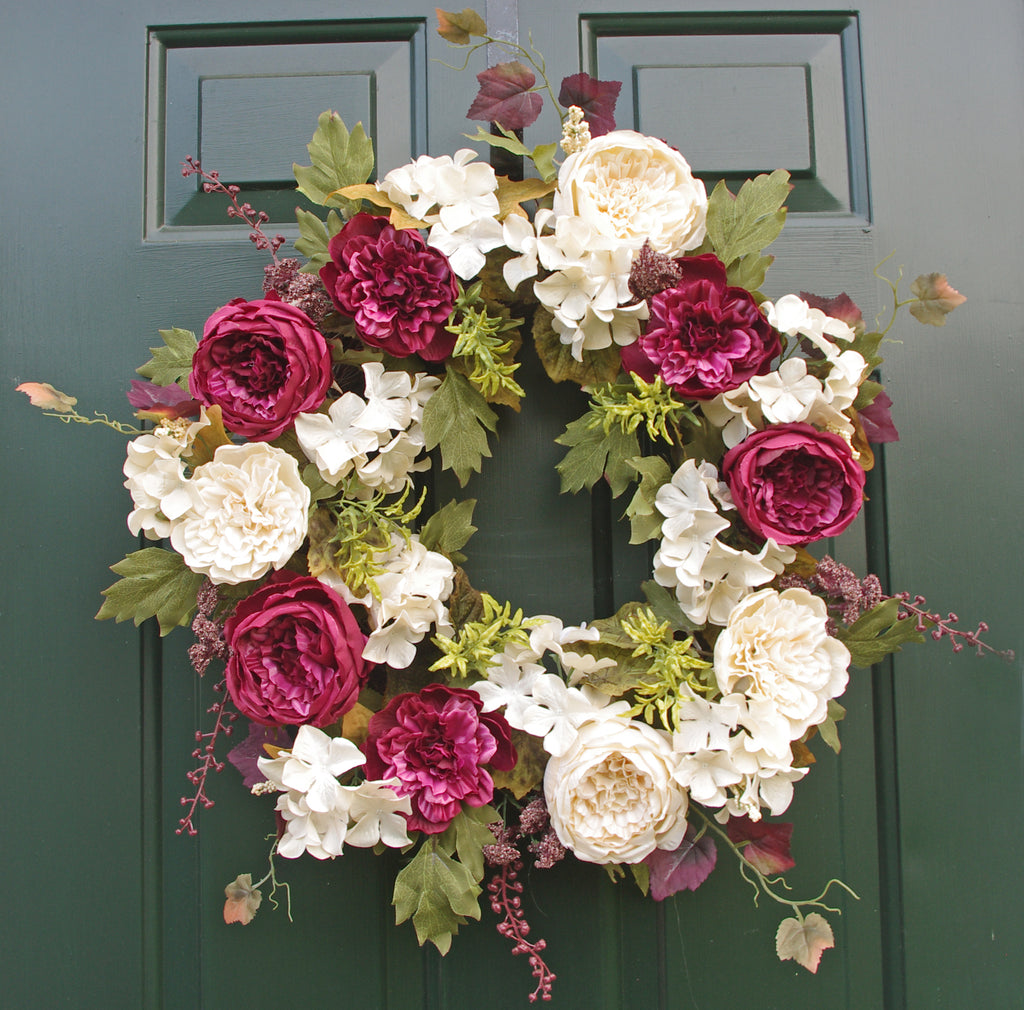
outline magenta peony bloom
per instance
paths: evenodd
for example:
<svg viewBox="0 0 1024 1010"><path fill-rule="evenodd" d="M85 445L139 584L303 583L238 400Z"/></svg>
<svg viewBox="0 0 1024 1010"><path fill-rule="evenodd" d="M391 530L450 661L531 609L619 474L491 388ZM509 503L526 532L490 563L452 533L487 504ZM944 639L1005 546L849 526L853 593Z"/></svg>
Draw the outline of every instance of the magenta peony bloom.
<svg viewBox="0 0 1024 1010"><path fill-rule="evenodd" d="M352 318L363 341L398 358L414 354L434 362L448 357L454 346L457 336L445 330L457 296L456 280L446 256L428 246L420 233L413 229L396 229L383 217L362 213L353 217L329 243L330 260L319 273L336 307Z"/></svg>
<svg viewBox="0 0 1024 1010"><path fill-rule="evenodd" d="M492 800L494 786L485 764L504 771L513 768L517 757L510 738L510 728L502 715L482 712L482 700L473 692L433 683L419 692L398 695L370 720L365 750L367 778L400 780L395 793L411 798L412 814L408 816L408 829L433 834L443 831L461 810L464 803L476 808Z"/></svg>
<svg viewBox="0 0 1024 1010"><path fill-rule="evenodd" d="M225 622L224 634L231 651L226 670L227 686L231 699L242 714L260 724L273 726L310 724L319 728L337 721L354 706L371 667L361 656L367 639L343 598L317 578L281 571L272 575L265 585L238 604L234 614Z"/></svg>
<svg viewBox="0 0 1024 1010"><path fill-rule="evenodd" d="M331 381L330 353L324 338L303 311L282 301L273 291L264 299L249 301L236 299L212 314L206 322L203 337L194 355L190 383L191 394L203 404L221 406L225 427L253 441L271 441L288 428L297 413L315 411L323 401Z"/></svg>
<svg viewBox="0 0 1024 1010"><path fill-rule="evenodd" d="M838 435L819 431L807 423L778 424L751 435L725 454L722 470L741 518L754 533L784 545L803 544L840 534L854 520L862 505L865 473L856 461L848 444Z"/></svg>
<svg viewBox="0 0 1024 1010"><path fill-rule="evenodd" d="M622 352L623 366L650 382L658 374L663 381L685 397L705 400L737 387L752 376L766 373L781 349L779 335L761 313L751 294L743 288L727 286L725 266L713 254L677 259L683 275L677 283L650 298L650 318L645 332Z"/></svg>

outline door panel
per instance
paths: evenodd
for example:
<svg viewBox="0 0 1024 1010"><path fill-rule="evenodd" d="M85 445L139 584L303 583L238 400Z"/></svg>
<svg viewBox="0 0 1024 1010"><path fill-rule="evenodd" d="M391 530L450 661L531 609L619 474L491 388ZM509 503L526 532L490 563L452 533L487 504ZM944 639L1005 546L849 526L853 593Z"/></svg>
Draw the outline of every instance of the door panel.
<svg viewBox="0 0 1024 1010"><path fill-rule="evenodd" d="M794 171L793 208L767 290L848 291L870 316L887 303L870 270L894 248L910 275L941 268L971 300L942 331L900 325L885 367L904 441L888 449L867 518L842 559L960 611L964 623L989 620L996 643L1018 648L1021 466L1019 239L1023 212L1005 196L1023 163L1024 12L1009 0L921 5L867 0L856 13L822 14L803 1L765 14L708 1L698 16L651 0L640 15L619 0L590 1L585 12L520 0L517 20L547 57L553 80L577 69L624 81L618 123L664 136L713 181L783 166ZM124 528L123 442L100 428L58 429L10 395L0 399L12 476L3 487L4 776L4 918L5 996L16 1006L267 1008L301 996L378 1007L526 1006L529 970L494 932L491 912L462 931L447 959L417 948L411 927L393 927L390 896L396 861L356 850L331 863L278 860L279 875L291 884L294 924L266 905L246 929L222 924L222 886L240 872L263 873L270 825L229 768L209 786L217 805L201 818L198 839L175 836L196 727L207 728L212 682L198 683L184 656L189 636L92 622L111 563L136 547ZM475 79L439 65L453 55L434 32L432 6L389 0L368 19L365 4L270 0L70 5L46 0L6 14L1 93L10 155L1 165L4 382L44 380L79 396L81 410L112 409L160 327L194 328L230 296L257 297L264 256L175 166L195 153L293 236L290 170L326 106L373 131L381 169L464 146ZM897 656L893 669L854 676L841 760L820 759L794 800L794 888L806 895L836 872L862 895L833 920L837 942L814 978L773 956L779 909L752 909L749 892L726 861L699 891L658 905L582 864L530 874L527 901L534 934L548 938L557 1005L579 1007L1022 1006L1016 955L1024 938L1022 878L1011 842L1024 830L1020 668L954 654L941 642ZM649 562L614 523L622 503L558 495L553 438L581 408L574 398L551 392L527 353L528 410L502 419L497 455L463 493L480 499L470 555L473 581L527 609L586 620L634 598ZM527 134L529 144L555 135L550 116Z"/></svg>

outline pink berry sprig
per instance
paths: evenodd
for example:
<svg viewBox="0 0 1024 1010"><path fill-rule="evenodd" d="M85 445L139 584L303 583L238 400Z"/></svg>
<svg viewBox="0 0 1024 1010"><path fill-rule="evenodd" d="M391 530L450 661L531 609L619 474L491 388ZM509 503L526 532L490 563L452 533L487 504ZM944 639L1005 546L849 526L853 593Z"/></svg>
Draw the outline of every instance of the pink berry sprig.
<svg viewBox="0 0 1024 1010"><path fill-rule="evenodd" d="M190 837L199 833L192 820L198 807L209 810L215 802L206 795L207 776L211 772L221 773L226 763L216 759L215 750L219 735L230 736L233 730L232 724L238 717L237 713L227 709L227 699L222 699L209 707L206 712L217 714L213 729L208 732L196 731L195 740L199 745L192 752L192 757L199 762L199 766L188 772L186 778L195 787L192 797L180 797L180 805L189 807L186 815L180 819L176 834L186 832ZM218 694L224 694L226 681L222 680L213 689Z"/></svg>
<svg viewBox="0 0 1024 1010"><path fill-rule="evenodd" d="M496 927L499 934L514 942L512 955L527 954L532 976L537 980L537 987L529 996L529 1001L534 1004L538 998L548 1002L552 999L551 988L557 977L547 966L541 955L546 947L546 942L543 938L531 943L527 938L531 930L522 907L523 884L516 878L523 865L522 860L515 860L501 866L488 884L491 908L495 915L503 917Z"/></svg>
<svg viewBox="0 0 1024 1010"><path fill-rule="evenodd" d="M909 592L896 593L894 598L900 601L898 619L903 620L915 618L917 631L923 632L931 628L930 633L934 640L949 639L954 653L960 653L966 646L976 648L978 656L988 652L1011 662L1015 657L1013 650L998 650L981 640L981 635L991 630L986 622L980 620L975 631L966 631L952 627L960 620L955 613L949 612L944 619L940 613L926 610L926 598L918 594L912 598Z"/></svg>
<svg viewBox="0 0 1024 1010"><path fill-rule="evenodd" d="M250 228L250 239L258 249L269 250L275 263L277 263L277 252L287 239L279 233L272 238L263 233L263 225L269 221L269 215L263 211L256 212L248 202L239 204L237 197L241 189L236 185L225 185L220 181L218 172L204 170L199 162L190 156L182 164L182 175L187 178L198 174L203 181L203 192L208 193L222 193L230 199L231 204L227 209L227 216L242 219Z"/></svg>

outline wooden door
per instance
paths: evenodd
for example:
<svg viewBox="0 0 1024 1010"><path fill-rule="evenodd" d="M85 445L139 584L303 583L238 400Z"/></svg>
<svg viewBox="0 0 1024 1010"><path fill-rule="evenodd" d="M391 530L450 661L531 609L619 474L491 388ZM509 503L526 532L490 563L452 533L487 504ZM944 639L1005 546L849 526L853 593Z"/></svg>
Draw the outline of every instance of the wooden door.
<svg viewBox="0 0 1024 1010"><path fill-rule="evenodd" d="M793 210L769 277L769 292L847 290L870 316L887 304L870 270L894 249L909 275L943 269L970 302L942 331L903 325L887 350L886 376L903 441L890 448L850 558L970 621L988 620L999 646L1021 648L1017 581L1020 544L1020 203L1012 196L1023 154L1024 12L1010 0L963 4L866 1L858 12L821 13L815 4L701 3L701 13L599 0L577 7L523 1L491 6L491 24L533 35L556 77L580 69L625 82L617 124L665 136L710 178L787 167L794 172ZM1 935L5 999L13 1006L258 1008L314 998L362 1006L523 1007L529 973L485 919L464 929L444 961L391 923L392 860L356 850L327 866L305 859L279 868L292 886L293 922L265 907L250 927L226 927L220 919L222 886L240 872L262 870L267 823L228 768L210 787L216 806L202 817L198 840L175 835L194 736L211 701L183 657L189 635L92 622L109 565L135 548L124 526L123 441L100 428L57 429L12 394L0 399L9 466L4 488L3 670L5 912ZM291 218L290 172L324 107L368 125L382 168L463 146L474 80L434 62L451 55L434 33L431 6L392 0L371 13L356 3L267 0L75 5L46 0L5 14L2 344L4 381L46 380L79 396L81 408L115 410L134 368L168 325L195 328L230 296L256 297L263 258L223 216L221 201L195 194L174 169L190 153L237 180L283 227ZM532 924L549 941L558 1005L573 1007L1023 1007L1019 971L1024 885L1014 846L1024 827L1020 669L931 643L853 680L841 760L822 759L796 794L793 885L806 894L836 871L861 894L836 923L838 946L814 977L773 957L776 909L751 909L749 892L724 863L700 890L658 905L585 865L534 873L529 880ZM474 581L530 610L588 619L635 595L648 561L612 535L608 503L557 496L552 439L579 408L535 382L528 413L502 420L500 456L466 491L482 500L471 553Z"/></svg>

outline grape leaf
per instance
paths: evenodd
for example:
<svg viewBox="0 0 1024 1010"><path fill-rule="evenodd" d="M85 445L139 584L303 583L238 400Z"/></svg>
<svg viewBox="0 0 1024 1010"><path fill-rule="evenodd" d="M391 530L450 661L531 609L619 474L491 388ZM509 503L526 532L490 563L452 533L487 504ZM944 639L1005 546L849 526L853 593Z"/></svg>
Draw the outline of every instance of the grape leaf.
<svg viewBox="0 0 1024 1010"><path fill-rule="evenodd" d="M918 300L910 303L909 311L920 323L937 326L945 325L947 315L966 301L966 297L954 289L948 282L946 275L937 273L918 276L911 285L911 291Z"/></svg>
<svg viewBox="0 0 1024 1010"><path fill-rule="evenodd" d="M452 938L467 918L480 919L478 897L482 889L474 882L469 869L438 848L436 837L425 841L410 863L400 871L395 880L393 903L396 911L396 924L400 924L411 917L420 947L429 940L442 955L449 951Z"/></svg>
<svg viewBox="0 0 1024 1010"><path fill-rule="evenodd" d="M472 514L477 501L472 498L458 503L453 499L441 509L434 513L419 532L420 543L429 550L437 551L444 554L455 564L461 564L467 558L460 550L478 529L472 523Z"/></svg>
<svg viewBox="0 0 1024 1010"><path fill-rule="evenodd" d="M650 872L650 894L653 899L660 901L684 889L695 890L706 880L716 865L717 851L711 836L707 833L698 838L692 826L688 826L684 839L675 851L656 849L643 860Z"/></svg>
<svg viewBox="0 0 1024 1010"><path fill-rule="evenodd" d="M745 182L735 197L722 180L717 184L709 200L707 215L707 233L714 251L727 268L738 258L754 253L759 254L779 235L785 222L786 211L783 205L790 191L789 173L779 168L769 175L762 174Z"/></svg>
<svg viewBox="0 0 1024 1010"><path fill-rule="evenodd" d="M196 606L196 595L205 577L188 569L180 555L154 546L134 552L110 568L122 578L102 592L106 598L95 618L100 620L114 618L118 623L132 618L136 627L149 617L156 616L160 627L160 635L164 636L176 627L187 624Z"/></svg>
<svg viewBox="0 0 1024 1010"><path fill-rule="evenodd" d="M622 85L620 81L600 81L583 72L566 77L562 80L558 100L559 104L567 109L574 105L582 110L588 125L591 137L595 138L615 130L614 110Z"/></svg>
<svg viewBox="0 0 1024 1010"><path fill-rule="evenodd" d="M787 918L780 923L776 937L776 950L778 958L782 961L792 959L812 973L816 973L823 951L834 947L834 938L830 925L819 913L810 913L802 921L797 918Z"/></svg>
<svg viewBox="0 0 1024 1010"><path fill-rule="evenodd" d="M523 129L537 120L543 105L543 97L533 89L537 77L523 64L517 61L509 61L489 68L476 75L481 87L466 115L468 119L499 123L508 130Z"/></svg>
<svg viewBox="0 0 1024 1010"><path fill-rule="evenodd" d="M793 825L787 822L771 823L764 821L754 822L745 816L732 816L726 824L727 835L734 844L745 843L741 850L744 859L766 877L775 876L796 865L790 854L790 847Z"/></svg>
<svg viewBox="0 0 1024 1010"><path fill-rule="evenodd" d="M443 468L453 470L461 485L465 486L472 471L480 471L483 456L491 457L485 429L492 431L496 428L497 416L480 393L472 386L466 377L448 366L446 377L424 407L422 424L427 450L440 446Z"/></svg>
<svg viewBox="0 0 1024 1010"><path fill-rule="evenodd" d="M347 217L359 211L359 204L340 195L337 191L347 186L366 182L373 170L374 162L373 146L359 122L350 133L339 114L326 110L318 117L318 127L307 147L311 161L310 167L293 164L293 170L300 192L317 204L336 207Z"/></svg>
<svg viewBox="0 0 1024 1010"><path fill-rule="evenodd" d="M445 11L439 8L434 8L438 21L437 33L447 41L455 45L468 45L473 35L483 37L487 35L486 21L472 8L466 8L457 13Z"/></svg>
<svg viewBox="0 0 1024 1010"><path fill-rule="evenodd" d="M612 424L607 434L596 412L591 411L567 425L565 432L554 441L571 449L557 466L561 478L561 491L576 493L584 488L591 489L603 476L607 477L613 497L621 496L637 473L629 461L639 455L640 449L636 432L624 432L619 424Z"/></svg>
<svg viewBox="0 0 1024 1010"><path fill-rule="evenodd" d="M155 385L162 386L176 384L184 389L188 389L188 379L192 366L192 360L198 344L195 334L190 331L176 327L171 329L158 331L164 342L164 347L149 348L153 358L145 364L136 369L137 373L151 380Z"/></svg>
<svg viewBox="0 0 1024 1010"><path fill-rule="evenodd" d="M225 894L226 898L223 915L225 923L231 923L238 922L245 925L252 921L261 903L262 895L260 891L252 885L251 874L240 875L225 887Z"/></svg>

